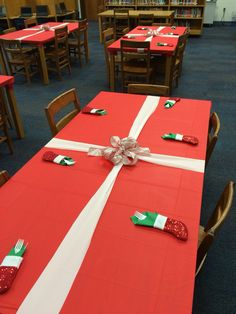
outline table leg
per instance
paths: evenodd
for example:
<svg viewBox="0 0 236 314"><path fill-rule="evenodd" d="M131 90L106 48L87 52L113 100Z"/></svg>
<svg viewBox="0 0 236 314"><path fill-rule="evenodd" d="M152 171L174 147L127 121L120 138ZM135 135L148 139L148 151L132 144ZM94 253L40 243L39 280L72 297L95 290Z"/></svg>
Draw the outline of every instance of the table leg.
<svg viewBox="0 0 236 314"><path fill-rule="evenodd" d="M17 104L12 86L6 86L6 92L9 104L14 122L19 139L20 138L24 138L24 131L23 126L18 110Z"/></svg>
<svg viewBox="0 0 236 314"><path fill-rule="evenodd" d="M98 20L99 30L99 35L100 43L103 43L102 32L102 17L100 16L98 16Z"/></svg>
<svg viewBox="0 0 236 314"><path fill-rule="evenodd" d="M109 75L110 79L110 90L113 91L115 90L115 54L111 53L113 54L110 54L110 77Z"/></svg>
<svg viewBox="0 0 236 314"><path fill-rule="evenodd" d="M7 68L4 56L2 44L0 47L0 63L2 71L1 71L2 73L0 74L8 75Z"/></svg>
<svg viewBox="0 0 236 314"><path fill-rule="evenodd" d="M39 45L38 48L40 59L41 67L42 71L43 79L44 84L49 84L48 72L47 67L45 55L44 51L44 47L43 45Z"/></svg>

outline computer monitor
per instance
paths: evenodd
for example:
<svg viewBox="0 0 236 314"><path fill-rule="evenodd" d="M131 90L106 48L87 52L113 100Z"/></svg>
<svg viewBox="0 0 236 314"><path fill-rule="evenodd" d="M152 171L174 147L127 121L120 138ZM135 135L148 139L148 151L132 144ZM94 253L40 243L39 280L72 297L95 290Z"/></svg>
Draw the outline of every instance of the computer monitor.
<svg viewBox="0 0 236 314"><path fill-rule="evenodd" d="M6 17L6 10L5 6L1 5L0 8L0 17Z"/></svg>
<svg viewBox="0 0 236 314"><path fill-rule="evenodd" d="M21 16L25 17L32 16L32 8L30 7L21 7Z"/></svg>
<svg viewBox="0 0 236 314"><path fill-rule="evenodd" d="M48 5L36 5L36 15L39 16L48 16L49 14Z"/></svg>
<svg viewBox="0 0 236 314"><path fill-rule="evenodd" d="M59 5L62 12L62 13L66 13L67 11L66 6L64 2L60 2Z"/></svg>

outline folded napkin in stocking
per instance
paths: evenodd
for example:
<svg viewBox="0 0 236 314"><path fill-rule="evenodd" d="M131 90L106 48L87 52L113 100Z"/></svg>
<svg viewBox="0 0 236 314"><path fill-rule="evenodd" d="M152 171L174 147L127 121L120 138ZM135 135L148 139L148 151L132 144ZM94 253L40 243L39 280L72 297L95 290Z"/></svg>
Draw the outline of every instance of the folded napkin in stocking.
<svg viewBox="0 0 236 314"><path fill-rule="evenodd" d="M165 102L164 107L167 109L172 108L175 104L176 102L180 101L180 98L171 98L173 99L169 99Z"/></svg>
<svg viewBox="0 0 236 314"><path fill-rule="evenodd" d="M81 110L81 112L86 114L101 115L106 115L107 113L108 112L104 109L100 109L92 108L87 106L85 107Z"/></svg>
<svg viewBox="0 0 236 314"><path fill-rule="evenodd" d="M0 294L2 294L6 292L12 285L22 261L23 261L23 257L22 257L26 249L26 245L24 245L24 241L20 239L16 243L15 247L12 248L8 254L3 260L0 266Z"/></svg>
<svg viewBox="0 0 236 314"><path fill-rule="evenodd" d="M66 156L60 155L57 154L51 151L48 151L43 154L42 159L45 161L53 162L64 166L70 166L75 164L75 161L71 158Z"/></svg>
<svg viewBox="0 0 236 314"><path fill-rule="evenodd" d="M141 213L137 211L136 211L134 215L135 216L131 216L131 219L134 224L144 226L157 228L166 232L170 233L180 240L186 241L188 238L188 231L186 225L180 221L161 215L155 212L145 212Z"/></svg>
<svg viewBox="0 0 236 314"><path fill-rule="evenodd" d="M177 134L173 133L167 133L169 134L165 134L161 137L164 139L167 139L180 141L188 143L193 145L197 145L199 141L198 140L196 137L188 135Z"/></svg>

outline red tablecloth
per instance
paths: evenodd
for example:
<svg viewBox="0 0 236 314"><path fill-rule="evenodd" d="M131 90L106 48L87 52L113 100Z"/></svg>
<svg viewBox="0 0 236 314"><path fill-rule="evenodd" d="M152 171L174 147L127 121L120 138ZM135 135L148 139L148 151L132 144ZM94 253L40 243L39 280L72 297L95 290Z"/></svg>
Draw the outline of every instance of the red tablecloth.
<svg viewBox="0 0 236 314"><path fill-rule="evenodd" d="M160 29L160 35L154 36L153 37L150 43L150 50L152 54L158 54L156 53L167 54L171 54L175 51L178 41L178 36L175 36L178 35L183 35L186 30L186 27L176 27L176 29L171 29L171 27L164 27L152 26L148 27L142 26L138 26L132 30L127 34L120 39L111 44L108 48L108 52L112 53L116 52L120 50L120 40L126 40L143 41L147 39L147 37L145 36L136 36L134 39L126 37L129 35L136 34L142 34L146 35L148 31L149 30L141 29L143 28L147 28L152 30L156 30ZM171 44L174 46L157 46L158 42ZM168 37L168 33L172 33L176 35L169 35Z"/></svg>
<svg viewBox="0 0 236 314"><path fill-rule="evenodd" d="M7 85L12 86L12 85L14 82L14 77L12 76L0 75L0 87L3 87Z"/></svg>
<svg viewBox="0 0 236 314"><path fill-rule="evenodd" d="M27 36L32 35L32 36L25 38L21 40L23 43L42 44L53 40L55 36L53 30L46 31L40 32L40 25L36 25L36 26L29 28L13 32L3 35L0 36L0 39L4 39L13 40L21 38L25 36ZM68 27L68 31L69 33L74 31L79 28L78 27L78 23L73 22L75 23L66 23ZM66 24L62 22L49 22L44 24L48 25L50 27L62 26Z"/></svg>
<svg viewBox="0 0 236 314"><path fill-rule="evenodd" d="M60 313L118 313L146 313L191 313L194 284L199 221L204 173L196 172L161 166L139 161L136 166L122 168L104 210L83 263ZM15 313L34 283L40 275L80 212L105 179L112 167L111 163L101 157L90 157L81 152L52 149L73 158L77 163L71 167L65 167L42 161L42 154L49 149L43 148L14 176L0 190L1 203L0 260L6 255L19 237L29 242L22 265L11 289L0 297L0 313ZM167 98L162 97L155 112L150 118L139 136L138 141L141 146L149 147L153 153L157 153L205 159L208 125L211 101L182 99L171 109L164 109L163 104ZM147 96L101 92L88 106L95 108L105 108L109 113L105 116L97 116L80 114L56 136L59 138L108 146L111 134L126 137L135 118L144 101ZM160 230L134 226L129 219L137 211L156 211L161 214L181 220L188 226L189 238L187 242L183 242ZM179 142L162 140L161 135L168 132L188 134L198 137L200 145L194 146ZM66 273L67 264L63 268Z"/></svg>

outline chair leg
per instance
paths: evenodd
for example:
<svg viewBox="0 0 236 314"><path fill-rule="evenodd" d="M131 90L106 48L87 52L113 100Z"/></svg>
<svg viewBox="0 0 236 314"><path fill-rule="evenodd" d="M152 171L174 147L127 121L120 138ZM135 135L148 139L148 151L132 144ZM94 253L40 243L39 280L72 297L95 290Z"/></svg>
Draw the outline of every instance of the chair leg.
<svg viewBox="0 0 236 314"><path fill-rule="evenodd" d="M30 85L31 81L29 69L29 66L26 65L25 68L25 72L27 83L29 83Z"/></svg>

